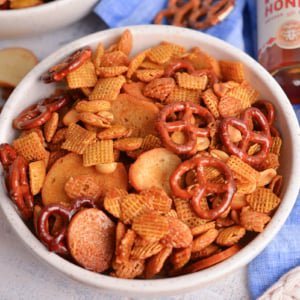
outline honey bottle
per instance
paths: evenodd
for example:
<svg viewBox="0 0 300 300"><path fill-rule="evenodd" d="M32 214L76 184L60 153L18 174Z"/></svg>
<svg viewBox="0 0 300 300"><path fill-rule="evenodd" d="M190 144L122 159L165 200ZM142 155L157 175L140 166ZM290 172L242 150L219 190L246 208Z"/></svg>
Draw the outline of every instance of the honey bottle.
<svg viewBox="0 0 300 300"><path fill-rule="evenodd" d="M258 41L258 62L270 72L280 85L285 92L291 103L296 104L300 104L300 0L257 0L257 19Z"/></svg>

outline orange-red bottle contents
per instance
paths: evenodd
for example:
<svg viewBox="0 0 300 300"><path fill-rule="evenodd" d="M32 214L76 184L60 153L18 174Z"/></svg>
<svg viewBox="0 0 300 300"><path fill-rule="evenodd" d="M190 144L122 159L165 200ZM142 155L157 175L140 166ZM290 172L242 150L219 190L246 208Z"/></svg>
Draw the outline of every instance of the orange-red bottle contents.
<svg viewBox="0 0 300 300"><path fill-rule="evenodd" d="M258 10L258 34L259 50L258 57L259 61L274 77L283 89L289 99L293 103L300 103L300 0L257 0Z"/></svg>

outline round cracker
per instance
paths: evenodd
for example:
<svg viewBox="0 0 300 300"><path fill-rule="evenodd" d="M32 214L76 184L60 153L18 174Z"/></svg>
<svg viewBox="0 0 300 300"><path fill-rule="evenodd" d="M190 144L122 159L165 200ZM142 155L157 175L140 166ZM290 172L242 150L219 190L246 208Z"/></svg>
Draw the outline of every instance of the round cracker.
<svg viewBox="0 0 300 300"><path fill-rule="evenodd" d="M182 161L176 154L165 148L156 148L143 153L140 155L134 163L130 166L129 171L129 179L131 184L137 191L141 191L149 188L150 187L158 187L164 189L167 194L170 195L172 194L170 186L169 179L171 175Z"/></svg>
<svg viewBox="0 0 300 300"><path fill-rule="evenodd" d="M95 208L91 208L87 209L84 209L78 212L72 219L68 227L67 236L67 244L71 255L78 264L89 270L96 272L102 272L109 268L114 251L115 241L115 225L103 211Z"/></svg>
<svg viewBox="0 0 300 300"><path fill-rule="evenodd" d="M122 163L118 163L115 171L109 174L99 173L94 166L88 167L83 166L82 158L80 155L73 153L69 153L56 161L48 172L46 176L42 190L42 200L44 205L47 205L51 203L60 203L68 205L70 204L71 200L67 195L64 189L65 184L71 176L86 175L90 175L94 177L100 188L102 195L110 188L119 188L127 190L128 182L128 178L126 170Z"/></svg>

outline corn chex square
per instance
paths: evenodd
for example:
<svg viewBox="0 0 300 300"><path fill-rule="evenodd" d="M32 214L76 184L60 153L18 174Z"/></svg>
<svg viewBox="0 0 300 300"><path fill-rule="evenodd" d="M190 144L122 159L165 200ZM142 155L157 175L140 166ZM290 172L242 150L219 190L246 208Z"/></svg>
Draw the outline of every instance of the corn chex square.
<svg viewBox="0 0 300 300"><path fill-rule="evenodd" d="M168 45L172 50L172 59L179 59L184 53L185 55L186 50L187 49L183 46L173 43L167 41L163 41L162 44L163 45Z"/></svg>
<svg viewBox="0 0 300 300"><path fill-rule="evenodd" d="M44 160L48 158L49 154L48 152L43 145L39 136L37 132L36 133L35 131L18 138L13 142L13 146L17 153L22 156L29 162L39 160Z"/></svg>
<svg viewBox="0 0 300 300"><path fill-rule="evenodd" d="M160 77L163 76L164 72L164 70L160 69L139 69L141 70L137 70L136 73L135 72L137 78L141 81L145 82L149 82L152 80Z"/></svg>
<svg viewBox="0 0 300 300"><path fill-rule="evenodd" d="M63 149L79 154L83 154L89 144L95 141L96 137L96 133L85 129L79 125L75 123L71 123L68 128L66 134L66 139L63 143L61 147Z"/></svg>
<svg viewBox="0 0 300 300"><path fill-rule="evenodd" d="M140 66L143 62L146 56L147 49L146 51L141 52L136 55L131 59L129 64L128 69L126 76L127 78L131 78L134 73Z"/></svg>
<svg viewBox="0 0 300 300"><path fill-rule="evenodd" d="M276 137L272 137L272 141L270 151L270 153L273 153L277 155L280 155L282 143L282 141L281 137L277 136Z"/></svg>
<svg viewBox="0 0 300 300"><path fill-rule="evenodd" d="M239 83L243 82L245 79L245 75L243 65L241 62L236 61L232 61L220 60L219 62L221 70L223 77L223 81L235 81Z"/></svg>
<svg viewBox="0 0 300 300"><path fill-rule="evenodd" d="M83 154L83 166L85 166L86 167L104 163L109 163L114 162L113 141L114 140L102 140L94 142L88 145L84 153Z"/></svg>
<svg viewBox="0 0 300 300"><path fill-rule="evenodd" d="M195 212L192 207L189 200L182 199L175 196L174 200L175 208L179 219L191 228L207 222L207 220L199 217Z"/></svg>
<svg viewBox="0 0 300 300"><path fill-rule="evenodd" d="M208 78L207 75L195 76L189 74L185 72L177 72L175 75L176 80L179 86L180 87L188 89L197 90L204 90L206 87L208 82Z"/></svg>
<svg viewBox="0 0 300 300"><path fill-rule="evenodd" d="M173 89L168 96L165 101L166 104L177 102L183 102L188 101L192 102L196 104L200 104L201 96L201 91L199 90L193 90L185 88L180 87L176 85Z"/></svg>
<svg viewBox="0 0 300 300"><path fill-rule="evenodd" d="M82 64L78 69L76 69L68 74L66 78L69 88L72 89L87 87L94 87L97 81L97 77L94 64L91 60L88 60Z"/></svg>
<svg viewBox="0 0 300 300"><path fill-rule="evenodd" d="M214 91L210 88L203 92L202 97L203 101L209 110L216 119L220 117L220 114L218 108L219 98L215 95Z"/></svg>
<svg viewBox="0 0 300 300"><path fill-rule="evenodd" d="M218 60L206 52L201 50L199 47L194 47L187 56L188 61L193 65L196 70L207 69L211 70L219 77L221 76L221 72Z"/></svg>
<svg viewBox="0 0 300 300"><path fill-rule="evenodd" d="M276 194L274 194L272 190L267 188L262 187L258 187L253 193L246 195L246 200L249 204L251 208L258 212L264 213L268 214L269 213L273 210L280 204L281 200Z"/></svg>
<svg viewBox="0 0 300 300"><path fill-rule="evenodd" d="M161 64L165 63L171 59L173 52L173 48L171 44L161 44L159 45L154 47L149 50L146 55L149 60L155 63Z"/></svg>
<svg viewBox="0 0 300 300"><path fill-rule="evenodd" d="M118 43L118 50L122 51L125 55L129 56L131 52L133 45L133 37L131 31L128 29L126 29L123 33L121 37L119 42Z"/></svg>
<svg viewBox="0 0 300 300"><path fill-rule="evenodd" d="M94 63L95 68L99 67L101 65L101 61L105 51L104 47L102 43L98 43L98 44L95 51L94 52L92 59L93 65Z"/></svg>
<svg viewBox="0 0 300 300"><path fill-rule="evenodd" d="M98 76L103 77L112 77L120 75L126 72L127 72L128 68L127 66L113 66L109 67L100 67L96 68L96 72Z"/></svg>
<svg viewBox="0 0 300 300"><path fill-rule="evenodd" d="M238 157L234 155L231 155L229 159L228 159L226 163L231 170L235 178L236 178L242 181L251 181L256 182L256 178L259 178L259 172L243 161Z"/></svg>
<svg viewBox="0 0 300 300"><path fill-rule="evenodd" d="M46 165L44 160L38 160L40 161L36 161L29 163L29 172L30 184L30 188L32 195L37 195L40 191L43 185L46 174Z"/></svg>
<svg viewBox="0 0 300 300"><path fill-rule="evenodd" d="M123 66L127 66L129 62L128 56L123 52L118 50L110 52L108 52L106 51L102 57L101 60L101 67Z"/></svg>
<svg viewBox="0 0 300 300"><path fill-rule="evenodd" d="M119 94L122 86L125 82L126 81L124 75L120 75L116 77L100 78L89 96L89 100L115 100Z"/></svg>
<svg viewBox="0 0 300 300"><path fill-rule="evenodd" d="M251 107L251 105L255 100L253 102L252 97L254 96L256 100L255 94L253 94L252 90L251 90L245 86L242 86L242 84L229 90L226 94L226 96L228 95L240 100L242 107L242 109L247 109L245 108Z"/></svg>

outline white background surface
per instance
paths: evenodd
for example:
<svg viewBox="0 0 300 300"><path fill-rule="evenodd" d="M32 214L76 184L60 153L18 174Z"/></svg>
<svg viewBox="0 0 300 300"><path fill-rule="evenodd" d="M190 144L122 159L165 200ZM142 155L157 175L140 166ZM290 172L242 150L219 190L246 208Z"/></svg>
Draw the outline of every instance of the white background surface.
<svg viewBox="0 0 300 300"><path fill-rule="evenodd" d="M39 299L43 300L58 299L91 300L96 299L113 300L134 299L130 298L118 297L104 294L100 291L93 288L87 287L68 278L54 270L44 263L36 259L30 251L26 248L7 222L1 210L0 211L0 299L3 300ZM105 26L94 14L90 14L83 20L65 28L54 32L28 38L0 40L0 49L8 47L22 47L27 48L34 52L39 60L41 60L64 45L76 39L105 28ZM250 298L247 286L247 267L244 267L233 274L224 278L201 289L184 295L178 295L170 297L158 298L157 299L175 300L179 299L190 300L215 300L248 300Z"/></svg>

